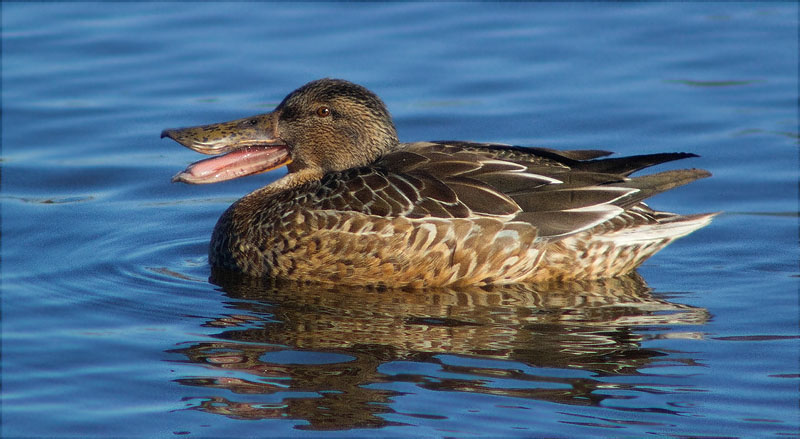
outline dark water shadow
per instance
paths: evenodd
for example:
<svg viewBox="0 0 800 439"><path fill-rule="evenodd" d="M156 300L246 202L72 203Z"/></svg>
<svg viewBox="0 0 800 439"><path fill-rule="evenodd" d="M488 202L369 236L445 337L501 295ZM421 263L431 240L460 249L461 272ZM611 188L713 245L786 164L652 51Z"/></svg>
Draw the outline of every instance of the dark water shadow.
<svg viewBox="0 0 800 439"><path fill-rule="evenodd" d="M579 406L596 405L611 397L604 376L639 375L641 370L669 354L641 347L649 328L666 325L703 324L710 318L705 309L676 304L654 296L638 274L618 279L533 286L523 285L455 290L416 291L357 289L260 281L220 276L212 279L231 299L232 314L202 323L207 327L220 327L216 342L187 342L184 347L168 351L181 356L182 361L206 366L206 376L177 379L183 385L208 388L208 396L187 398L196 409L237 419L294 419L308 422L301 429L334 430L399 425L380 416L392 412L391 397L401 394L383 383L410 383L426 389L510 396ZM379 368L396 360L431 364L441 370L434 379L421 373L382 373ZM441 360L444 354L479 360L456 365ZM493 386L496 379L512 380L517 386ZM636 388L637 384L613 384L619 389ZM692 365L694 360L684 357L679 362ZM553 368L567 373L552 373Z"/></svg>

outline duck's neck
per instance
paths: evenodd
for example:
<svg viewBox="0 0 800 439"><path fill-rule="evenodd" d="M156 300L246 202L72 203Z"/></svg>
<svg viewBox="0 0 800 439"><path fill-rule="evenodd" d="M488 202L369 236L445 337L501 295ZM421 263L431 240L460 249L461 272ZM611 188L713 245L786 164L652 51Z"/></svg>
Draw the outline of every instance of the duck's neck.
<svg viewBox="0 0 800 439"><path fill-rule="evenodd" d="M285 191L290 190L312 181L320 180L325 175L320 169L306 168L295 172L290 173L268 185L261 188L253 192L252 195L257 193L259 197L269 197Z"/></svg>

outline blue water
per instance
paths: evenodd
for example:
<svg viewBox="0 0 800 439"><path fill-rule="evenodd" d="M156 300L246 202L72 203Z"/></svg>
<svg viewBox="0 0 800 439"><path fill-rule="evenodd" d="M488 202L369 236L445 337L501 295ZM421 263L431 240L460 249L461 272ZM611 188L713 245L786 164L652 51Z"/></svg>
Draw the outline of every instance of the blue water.
<svg viewBox="0 0 800 439"><path fill-rule="evenodd" d="M2 3L2 254L2 437L506 436L545 437L798 437L800 362L798 319L798 6L792 3L496 4ZM675 243L640 267L640 277L548 291L520 288L402 293L243 283L235 279L209 279L206 246L217 217L236 198L281 176L283 171L208 186L171 185L170 177L200 156L158 136L162 128L222 121L268 111L287 93L308 80L328 76L348 79L374 89L392 110L401 140L458 139L565 148L600 148L628 154L687 150L703 157L660 167L700 167L715 176L653 198L651 206L683 213L724 211L710 226Z"/></svg>

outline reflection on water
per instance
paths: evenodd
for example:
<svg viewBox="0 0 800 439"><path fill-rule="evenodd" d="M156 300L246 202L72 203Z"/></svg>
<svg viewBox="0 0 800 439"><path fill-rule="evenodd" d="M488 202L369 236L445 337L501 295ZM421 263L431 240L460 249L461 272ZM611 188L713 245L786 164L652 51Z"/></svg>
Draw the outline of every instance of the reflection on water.
<svg viewBox="0 0 800 439"><path fill-rule="evenodd" d="M708 318L707 310L673 303L653 296L642 278L635 274L620 279L539 286L518 285L464 290L411 291L340 288L237 279L218 275L213 279L233 300L231 315L204 322L204 326L221 328L215 342L187 342L184 347L169 351L208 368L208 376L179 379L180 384L209 388L207 397L189 398L197 409L238 419L288 418L308 421L307 429L343 429L394 425L379 415L393 412L389 399L400 394L382 383L411 383L426 389L501 395L575 405L596 405L606 399L623 397L610 395L608 389L652 391L647 384L624 384L604 382L603 377L637 374L666 353L640 346L647 337L692 337L692 333L659 331L655 336L646 329L656 325L704 324ZM431 365L438 370L435 377L420 374L418 367L402 372L403 364L382 371L382 366L402 360ZM443 361L443 354L469 359L463 363ZM691 365L695 364L689 357L676 362Z"/></svg>

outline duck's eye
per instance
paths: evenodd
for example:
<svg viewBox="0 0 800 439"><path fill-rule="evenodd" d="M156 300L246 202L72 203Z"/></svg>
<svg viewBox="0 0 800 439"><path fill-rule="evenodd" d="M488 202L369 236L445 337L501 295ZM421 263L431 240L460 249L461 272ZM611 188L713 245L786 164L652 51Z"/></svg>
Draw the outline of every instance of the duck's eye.
<svg viewBox="0 0 800 439"><path fill-rule="evenodd" d="M326 117L330 115L331 111L329 107L325 106L320 106L316 111L316 115L320 117Z"/></svg>
<svg viewBox="0 0 800 439"><path fill-rule="evenodd" d="M251 119L250 121L249 119L249 124L252 125L256 125L258 122L258 120L256 119Z"/></svg>

